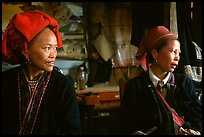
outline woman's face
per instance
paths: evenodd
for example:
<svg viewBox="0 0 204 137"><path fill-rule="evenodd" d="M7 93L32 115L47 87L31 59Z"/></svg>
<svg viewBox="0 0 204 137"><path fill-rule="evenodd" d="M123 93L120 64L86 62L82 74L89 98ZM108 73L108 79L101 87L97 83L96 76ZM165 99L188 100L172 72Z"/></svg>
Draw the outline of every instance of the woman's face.
<svg viewBox="0 0 204 137"><path fill-rule="evenodd" d="M57 53L57 45L58 47L57 39L55 35L49 28L45 28L29 43L28 54L29 57L32 63L31 62L32 68L33 68L40 71L42 70L50 72L53 69Z"/></svg>
<svg viewBox="0 0 204 137"><path fill-rule="evenodd" d="M161 71L166 72L173 72L178 64L178 63L180 59L180 52L181 54L180 46L180 42L177 40L170 40L167 45L162 48L161 49L161 50L157 52L156 56L155 56L158 63L157 63L159 67L160 70L161 68Z"/></svg>

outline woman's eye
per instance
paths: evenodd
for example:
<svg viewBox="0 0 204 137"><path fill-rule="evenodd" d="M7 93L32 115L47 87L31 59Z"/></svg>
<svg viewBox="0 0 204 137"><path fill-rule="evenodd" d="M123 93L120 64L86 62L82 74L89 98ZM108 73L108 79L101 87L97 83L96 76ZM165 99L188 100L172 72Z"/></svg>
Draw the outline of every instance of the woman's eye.
<svg viewBox="0 0 204 137"><path fill-rule="evenodd" d="M181 52L177 50L173 50L169 52L172 52L170 53L176 54L180 54Z"/></svg>
<svg viewBox="0 0 204 137"><path fill-rule="evenodd" d="M50 49L50 47L45 47L44 50L49 51Z"/></svg>
<svg viewBox="0 0 204 137"><path fill-rule="evenodd" d="M50 46L42 48L46 51L51 51L49 50L57 51L58 46L53 47Z"/></svg>

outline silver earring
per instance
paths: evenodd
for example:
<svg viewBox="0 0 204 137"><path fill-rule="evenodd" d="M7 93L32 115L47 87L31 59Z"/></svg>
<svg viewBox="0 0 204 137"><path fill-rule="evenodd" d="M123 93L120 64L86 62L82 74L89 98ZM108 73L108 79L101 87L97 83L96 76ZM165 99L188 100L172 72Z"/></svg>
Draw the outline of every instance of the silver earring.
<svg viewBox="0 0 204 137"><path fill-rule="evenodd" d="M29 57L26 61L26 64L31 64L31 61Z"/></svg>
<svg viewBox="0 0 204 137"><path fill-rule="evenodd" d="M157 65L158 63L157 58L155 61Z"/></svg>

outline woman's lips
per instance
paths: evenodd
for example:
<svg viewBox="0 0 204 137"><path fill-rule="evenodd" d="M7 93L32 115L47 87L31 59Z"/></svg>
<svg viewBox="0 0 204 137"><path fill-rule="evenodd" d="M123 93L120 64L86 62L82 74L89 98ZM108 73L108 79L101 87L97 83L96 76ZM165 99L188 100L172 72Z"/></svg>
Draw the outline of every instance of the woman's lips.
<svg viewBox="0 0 204 137"><path fill-rule="evenodd" d="M54 63L56 62L53 61L45 63L50 66L54 66Z"/></svg>
<svg viewBox="0 0 204 137"><path fill-rule="evenodd" d="M171 64L172 69L173 68L176 68L177 64Z"/></svg>

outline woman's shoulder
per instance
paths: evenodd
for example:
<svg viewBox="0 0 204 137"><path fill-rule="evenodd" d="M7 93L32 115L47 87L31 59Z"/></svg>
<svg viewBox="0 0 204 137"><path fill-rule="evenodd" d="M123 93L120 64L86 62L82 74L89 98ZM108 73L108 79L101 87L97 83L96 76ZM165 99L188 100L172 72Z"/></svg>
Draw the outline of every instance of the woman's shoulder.
<svg viewBox="0 0 204 137"><path fill-rule="evenodd" d="M57 70L55 66L54 69L52 71L52 75L51 76L52 80L56 83L61 82L68 83L73 82L73 79L71 75L65 75L60 71L58 69Z"/></svg>
<svg viewBox="0 0 204 137"><path fill-rule="evenodd" d="M177 73L174 74L176 81L181 82L193 81L187 74Z"/></svg>
<svg viewBox="0 0 204 137"><path fill-rule="evenodd" d="M134 87L140 87L144 85L149 85L150 84L150 80L147 72L145 71L141 73L140 74L140 75L134 77L128 80L127 85L130 85L128 86L132 85Z"/></svg>
<svg viewBox="0 0 204 137"><path fill-rule="evenodd" d="M130 79L129 81L133 82L134 81L141 81L145 80L149 78L148 73L145 71L142 72L138 75Z"/></svg>

